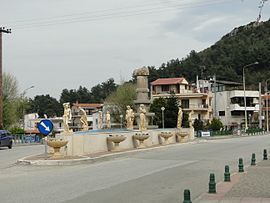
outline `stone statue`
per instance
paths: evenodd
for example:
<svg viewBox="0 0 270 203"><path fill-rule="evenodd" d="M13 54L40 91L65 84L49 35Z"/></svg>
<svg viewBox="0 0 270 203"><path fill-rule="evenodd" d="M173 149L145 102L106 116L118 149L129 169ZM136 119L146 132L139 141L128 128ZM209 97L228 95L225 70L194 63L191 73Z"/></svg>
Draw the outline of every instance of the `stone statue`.
<svg viewBox="0 0 270 203"><path fill-rule="evenodd" d="M80 121L82 129L82 131L87 131L88 129L88 124L87 117L86 113L84 109L80 107L78 107L79 111L80 116L81 114Z"/></svg>
<svg viewBox="0 0 270 203"><path fill-rule="evenodd" d="M98 116L98 128L101 129L102 129L103 120L102 111L97 112L99 113Z"/></svg>
<svg viewBox="0 0 270 203"><path fill-rule="evenodd" d="M192 128L193 128L193 121L192 116L194 113L193 109L189 114L188 120L189 122L189 127Z"/></svg>
<svg viewBox="0 0 270 203"><path fill-rule="evenodd" d="M182 125L182 121L183 115L182 109L180 106L178 112L177 126L178 129L181 129Z"/></svg>
<svg viewBox="0 0 270 203"><path fill-rule="evenodd" d="M69 133L73 131L69 128L69 124L71 120L72 116L70 107L70 103L63 103L64 110L63 121L64 133Z"/></svg>
<svg viewBox="0 0 270 203"><path fill-rule="evenodd" d="M147 130L146 125L146 110L144 104L140 104L139 111L140 122L139 129L140 131L144 131Z"/></svg>
<svg viewBox="0 0 270 203"><path fill-rule="evenodd" d="M141 67L143 68L136 69L134 70L133 75L136 76L148 76L149 74L149 69L146 67Z"/></svg>
<svg viewBox="0 0 270 203"><path fill-rule="evenodd" d="M133 130L131 129L133 129L134 117L134 113L132 108L128 105L127 107L126 114L126 118L125 116L127 123L127 129Z"/></svg>
<svg viewBox="0 0 270 203"><path fill-rule="evenodd" d="M108 110L106 113L106 126L108 129L111 128L110 114L110 113Z"/></svg>

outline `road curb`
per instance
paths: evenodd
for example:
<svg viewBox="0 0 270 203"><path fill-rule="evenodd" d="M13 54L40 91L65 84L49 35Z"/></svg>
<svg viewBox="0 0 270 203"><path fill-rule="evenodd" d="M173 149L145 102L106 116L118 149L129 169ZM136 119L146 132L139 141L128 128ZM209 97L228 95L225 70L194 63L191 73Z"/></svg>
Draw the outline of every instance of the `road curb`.
<svg viewBox="0 0 270 203"><path fill-rule="evenodd" d="M72 159L66 160L40 160L42 159L36 160L28 160L32 157L38 155L33 155L25 157L22 158L17 160L17 164L22 165L43 166L67 166L83 164L87 164L94 163L111 160L113 159L125 157L134 154L141 153L146 151L150 151L158 149L163 149L180 146L180 145L184 145L198 143L205 142L205 140L194 139L193 141L184 143L175 143L167 145L162 145L154 147L141 149L131 150L129 151L115 152L108 154L102 155L95 157L80 156L83 158Z"/></svg>

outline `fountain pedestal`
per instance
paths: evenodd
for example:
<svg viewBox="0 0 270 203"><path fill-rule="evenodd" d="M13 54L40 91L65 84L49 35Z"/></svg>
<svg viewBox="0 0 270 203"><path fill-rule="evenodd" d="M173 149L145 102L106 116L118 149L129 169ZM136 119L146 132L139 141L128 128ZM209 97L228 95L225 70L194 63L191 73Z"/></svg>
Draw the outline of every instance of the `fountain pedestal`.
<svg viewBox="0 0 270 203"><path fill-rule="evenodd" d="M172 137L173 134L170 132L162 132L158 135L160 135L160 137L164 138L164 143L163 141L162 145L166 145L169 144L169 138Z"/></svg>
<svg viewBox="0 0 270 203"><path fill-rule="evenodd" d="M120 142L124 141L126 138L125 136L121 135L112 135L108 137L107 136L107 140L114 143L114 147L111 149L109 150L112 151L120 151L120 147L119 146Z"/></svg>
<svg viewBox="0 0 270 203"><path fill-rule="evenodd" d="M134 139L139 141L139 145L136 147L140 149L142 148L145 148L144 141L145 140L149 138L149 134L147 133L136 133L133 137Z"/></svg>
<svg viewBox="0 0 270 203"><path fill-rule="evenodd" d="M54 153L51 158L54 159L58 159L63 157L63 156L60 152L60 148L66 146L64 145L68 145L66 144L69 142L61 139L50 139L48 140L47 141L47 145L53 148L54 149Z"/></svg>

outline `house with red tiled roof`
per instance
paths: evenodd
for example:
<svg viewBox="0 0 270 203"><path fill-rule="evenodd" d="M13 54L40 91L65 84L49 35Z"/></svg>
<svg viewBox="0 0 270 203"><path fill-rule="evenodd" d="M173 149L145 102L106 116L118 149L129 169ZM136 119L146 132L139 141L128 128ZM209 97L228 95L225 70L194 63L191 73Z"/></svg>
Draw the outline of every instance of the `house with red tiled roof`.
<svg viewBox="0 0 270 203"><path fill-rule="evenodd" d="M209 91L199 91L183 77L177 78L160 78L152 82L151 83L151 97L152 101L157 98L164 97L162 98L170 97L172 92L176 96L184 112L189 112L193 110L194 111L194 115L193 119L197 118L201 120L212 120L212 93Z"/></svg>

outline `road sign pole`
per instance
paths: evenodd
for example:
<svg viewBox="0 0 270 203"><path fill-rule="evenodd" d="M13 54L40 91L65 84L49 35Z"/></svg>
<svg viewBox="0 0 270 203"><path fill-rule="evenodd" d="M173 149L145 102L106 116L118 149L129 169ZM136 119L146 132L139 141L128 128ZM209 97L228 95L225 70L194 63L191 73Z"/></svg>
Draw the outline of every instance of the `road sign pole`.
<svg viewBox="0 0 270 203"><path fill-rule="evenodd" d="M45 150L45 154L44 152L46 159L48 155L48 151L47 140L47 135L44 139L45 143L44 142Z"/></svg>

